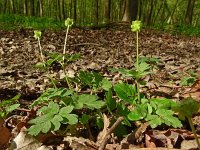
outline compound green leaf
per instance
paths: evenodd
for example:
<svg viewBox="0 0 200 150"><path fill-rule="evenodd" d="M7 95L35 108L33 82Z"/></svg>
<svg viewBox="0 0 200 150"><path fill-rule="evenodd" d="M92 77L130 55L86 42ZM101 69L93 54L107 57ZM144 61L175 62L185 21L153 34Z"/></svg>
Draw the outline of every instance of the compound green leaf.
<svg viewBox="0 0 200 150"><path fill-rule="evenodd" d="M46 132L50 131L50 130L52 126L52 125L50 121L51 120L48 121L41 124L42 128L42 130L40 130L44 133L48 133Z"/></svg>
<svg viewBox="0 0 200 150"><path fill-rule="evenodd" d="M0 102L0 108L3 107L7 106L11 104L15 101L19 99L21 95L19 94L17 95L12 98L8 100L3 100L5 101Z"/></svg>
<svg viewBox="0 0 200 150"><path fill-rule="evenodd" d="M35 125L33 125L28 129L28 133L31 135L35 136L39 134L40 133L42 129L41 130L41 125L39 124Z"/></svg>
<svg viewBox="0 0 200 150"><path fill-rule="evenodd" d="M21 105L19 104L14 104L12 105L7 107L6 110L7 113L11 112L16 109Z"/></svg>
<svg viewBox="0 0 200 150"><path fill-rule="evenodd" d="M132 121L135 121L143 119L145 116L146 118L147 112L147 105L143 104L142 104L138 106L137 106L135 110L131 111L128 115L128 119Z"/></svg>
<svg viewBox="0 0 200 150"><path fill-rule="evenodd" d="M109 89L109 90L106 94L106 103L107 107L110 112L116 108L116 101L113 97L113 94L111 89Z"/></svg>
<svg viewBox="0 0 200 150"><path fill-rule="evenodd" d="M190 97L188 98L187 98L181 101L179 105L174 107L173 106L173 111L174 109L177 113L178 112L179 117L181 120L185 120L185 117L187 117L191 118L193 115L194 114L198 113L198 111L200 107L200 103L194 100L194 99Z"/></svg>
<svg viewBox="0 0 200 150"><path fill-rule="evenodd" d="M103 79L102 82L102 86L101 86L104 90L109 91L110 88L112 88L112 84L109 80L105 79Z"/></svg>
<svg viewBox="0 0 200 150"><path fill-rule="evenodd" d="M120 84L116 84L114 87L114 89L118 97L123 100L130 103L131 104L133 104L136 98L137 98L135 94L136 94L136 91L135 86L124 83L118 83Z"/></svg>
<svg viewBox="0 0 200 150"><path fill-rule="evenodd" d="M73 106L65 106L67 107L62 107L59 112L60 115L64 117L70 113L71 113L74 108Z"/></svg>
<svg viewBox="0 0 200 150"><path fill-rule="evenodd" d="M52 123L54 127L54 131L56 131L60 129L61 123L59 122L63 121L63 118L59 115L55 115L53 119L51 120L51 124Z"/></svg>
<svg viewBox="0 0 200 150"><path fill-rule="evenodd" d="M88 123L91 118L91 116L89 115L83 114L81 118L79 118L79 121L83 124L88 124Z"/></svg>
<svg viewBox="0 0 200 150"><path fill-rule="evenodd" d="M72 125L77 123L78 121L78 116L75 114L69 114L65 117L68 121L69 122L67 123Z"/></svg>
<svg viewBox="0 0 200 150"><path fill-rule="evenodd" d="M162 124L162 122L160 118L160 117L157 116L156 118L149 121L150 126L153 128L154 128Z"/></svg>
<svg viewBox="0 0 200 150"><path fill-rule="evenodd" d="M79 108L77 107L78 105L75 107L78 109L82 109L80 107L81 106L91 109L95 109L93 108L98 109L100 109L105 103L102 101L98 100L98 96L94 95L87 94L83 94L79 96L78 99L78 103L83 105L79 105L79 107Z"/></svg>
<svg viewBox="0 0 200 150"><path fill-rule="evenodd" d="M48 114L43 115L29 121L30 124L39 124L52 120L54 116L54 114L52 114L48 113Z"/></svg>

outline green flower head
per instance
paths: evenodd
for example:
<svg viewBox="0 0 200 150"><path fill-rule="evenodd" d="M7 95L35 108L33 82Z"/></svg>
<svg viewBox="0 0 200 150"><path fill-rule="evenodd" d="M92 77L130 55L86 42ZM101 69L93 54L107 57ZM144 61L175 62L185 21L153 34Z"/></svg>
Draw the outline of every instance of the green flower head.
<svg viewBox="0 0 200 150"><path fill-rule="evenodd" d="M73 24L73 19L67 18L65 21L65 26L67 26L71 27Z"/></svg>
<svg viewBox="0 0 200 150"><path fill-rule="evenodd" d="M41 35L41 31L37 30L35 30L34 33L34 38L36 39L40 39Z"/></svg>
<svg viewBox="0 0 200 150"><path fill-rule="evenodd" d="M137 20L136 21L132 21L131 30L131 31L135 32L140 31L140 29L142 25L141 21Z"/></svg>

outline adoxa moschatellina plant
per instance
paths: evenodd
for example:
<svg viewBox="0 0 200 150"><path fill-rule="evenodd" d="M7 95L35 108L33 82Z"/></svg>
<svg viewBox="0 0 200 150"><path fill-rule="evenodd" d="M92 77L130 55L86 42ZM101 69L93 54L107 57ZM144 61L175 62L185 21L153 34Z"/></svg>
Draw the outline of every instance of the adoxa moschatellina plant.
<svg viewBox="0 0 200 150"><path fill-rule="evenodd" d="M140 93L140 85L145 83L142 78L149 74L150 74L150 65L140 59L139 58L139 42L138 35L141 28L141 22L139 21L133 21L131 26L131 30L136 33L136 61L135 68L133 69L128 69L124 68L118 69L114 69L114 71L116 71L120 72L123 76L128 77L132 77L135 81L135 85L124 83L122 82L115 85L114 86L114 92L115 90L117 96L122 100L118 105L122 108L126 108L124 104L125 101L126 105L128 102L131 106L133 106L128 109L125 110L123 115L129 120L132 121L145 121L149 122L150 126L154 128L162 124L165 124L169 126L177 127L181 127L182 125L180 121L177 117L174 116L174 112L171 108L177 105L176 103L169 99L163 98L164 99L152 98L150 99L146 98L144 94Z"/></svg>
<svg viewBox="0 0 200 150"><path fill-rule="evenodd" d="M44 59L42 50L40 42L41 35L41 31L36 30L35 32L34 30L34 36L38 41L39 48L40 52L40 56L42 61L42 63L38 63L36 66L39 68L45 69L48 70L48 66L49 67L56 61L57 61L61 64L64 74L65 77L64 78L66 81L69 88L70 89L72 89L72 86L70 82L66 72L65 69L67 63L68 65L68 62L73 61L79 58L79 55L75 55L77 54L70 56L66 55L66 47L67 41L69 30L69 29L73 24L73 20L69 18L68 17L65 21L65 26L67 27L65 39L64 44L63 52L62 54L58 53L54 53L50 55L50 59L46 60ZM53 84L56 89L56 83L55 85L54 81L48 73L48 77L50 78Z"/></svg>
<svg viewBox="0 0 200 150"><path fill-rule="evenodd" d="M141 21L135 20L137 21L133 21L131 27L131 31L136 32L136 71L140 70L139 69L139 35L138 37L139 33L139 32L141 28ZM137 80L136 79L137 88L138 96L138 100L140 100L140 86Z"/></svg>

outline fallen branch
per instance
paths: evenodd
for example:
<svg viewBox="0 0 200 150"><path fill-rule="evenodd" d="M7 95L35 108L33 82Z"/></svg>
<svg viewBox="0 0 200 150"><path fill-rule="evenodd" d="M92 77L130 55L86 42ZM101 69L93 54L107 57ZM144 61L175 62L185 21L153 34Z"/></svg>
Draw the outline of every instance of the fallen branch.
<svg viewBox="0 0 200 150"><path fill-rule="evenodd" d="M112 132L113 134L113 132L116 128L124 119L124 117L119 117L117 120L111 127L106 134L98 150L104 150L109 139L110 139L111 135Z"/></svg>

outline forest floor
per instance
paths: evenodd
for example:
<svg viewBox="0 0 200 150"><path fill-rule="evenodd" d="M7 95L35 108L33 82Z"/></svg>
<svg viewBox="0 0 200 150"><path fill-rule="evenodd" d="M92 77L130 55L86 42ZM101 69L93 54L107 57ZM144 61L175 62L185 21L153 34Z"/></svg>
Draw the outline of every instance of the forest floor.
<svg viewBox="0 0 200 150"><path fill-rule="evenodd" d="M191 94L196 100L200 101L200 83L197 87L198 76L200 79L200 37L189 37L182 35L175 35L149 29L144 29L139 34L139 45L140 55L148 57L157 58L161 60L156 68L153 78L148 78L146 79L148 83L142 90L147 92L152 97L163 97L178 100L188 96L187 91L191 90L189 86L182 87L180 84L181 78L189 76L190 72L194 71L197 75L196 79L195 91ZM22 30L24 29L16 31L0 31L0 100L2 101L13 97L19 93L21 94L19 101L21 108L28 108L32 101L38 98L39 95L49 86L47 77L45 72L40 71L33 66L40 61L40 55L37 42L34 38L33 30ZM97 30L72 28L69 32L67 47L67 53L72 54L79 53L81 54L81 58L67 67L67 72L73 74L79 70L95 70L101 73L102 75L107 76L114 82L118 81L119 77L109 72L107 68L132 68L136 53L135 42L135 33L131 32L130 28L126 27L115 27L117 28L99 29ZM151 136L144 136L138 147L166 147L168 148L197 149L193 134L189 131L188 124L186 124L183 129L173 129L163 130L157 129L151 130ZM64 43L65 31L52 31L46 30L42 32L41 43L42 48L45 54L49 52L62 52ZM197 132L200 131L200 120L196 114L196 118L194 121ZM54 66L54 68L51 72L52 76L61 70L59 66ZM118 146L121 145L117 143L113 144L107 145L107 149L113 149ZM120 149L134 147L134 144L128 144ZM57 140L57 148L62 150L62 145L59 145ZM9 130L11 131L15 128L10 126ZM87 148L90 149L97 149L93 144L93 148ZM146 128L142 131L142 135L146 131ZM150 142L154 139L154 146ZM174 142L177 146L172 146Z"/></svg>

